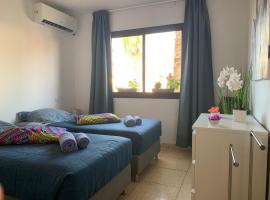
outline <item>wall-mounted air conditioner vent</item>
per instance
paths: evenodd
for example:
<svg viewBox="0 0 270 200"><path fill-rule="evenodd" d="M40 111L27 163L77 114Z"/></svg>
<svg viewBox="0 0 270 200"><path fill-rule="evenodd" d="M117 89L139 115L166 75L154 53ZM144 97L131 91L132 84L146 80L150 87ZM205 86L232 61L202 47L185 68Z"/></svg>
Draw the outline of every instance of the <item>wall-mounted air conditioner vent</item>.
<svg viewBox="0 0 270 200"><path fill-rule="evenodd" d="M34 20L39 23L45 25L59 29L70 33L75 34L77 30L77 20L73 17L66 14L43 3L36 3L34 7Z"/></svg>
<svg viewBox="0 0 270 200"><path fill-rule="evenodd" d="M62 26L58 24L54 23L44 19L42 22L47 24L51 26L53 26L59 29L69 32L73 32L74 31L70 29Z"/></svg>

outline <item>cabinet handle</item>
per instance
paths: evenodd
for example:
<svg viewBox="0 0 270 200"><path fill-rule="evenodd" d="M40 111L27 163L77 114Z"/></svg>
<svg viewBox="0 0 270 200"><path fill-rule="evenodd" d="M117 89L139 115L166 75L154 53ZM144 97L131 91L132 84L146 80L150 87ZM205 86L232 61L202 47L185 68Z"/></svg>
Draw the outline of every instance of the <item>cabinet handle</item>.
<svg viewBox="0 0 270 200"><path fill-rule="evenodd" d="M263 144L259 138L258 138L253 130L251 130L250 133L250 147L249 164L249 178L248 195L248 200L250 200L252 199L253 189L253 163L254 145L254 140L258 146L260 150L263 151L266 149L265 145Z"/></svg>
<svg viewBox="0 0 270 200"><path fill-rule="evenodd" d="M234 151L233 145L231 143L229 146L229 169L228 184L228 200L231 200L232 198L232 167L237 167L239 166L239 162L237 162Z"/></svg>
<svg viewBox="0 0 270 200"><path fill-rule="evenodd" d="M255 138L254 139L261 150L265 150L267 148L265 146L256 135L254 131L252 129L250 132L251 138Z"/></svg>
<svg viewBox="0 0 270 200"><path fill-rule="evenodd" d="M229 147L230 155L230 160L231 160L234 167L238 167L239 166L239 162L237 162L234 151L233 146L231 143Z"/></svg>

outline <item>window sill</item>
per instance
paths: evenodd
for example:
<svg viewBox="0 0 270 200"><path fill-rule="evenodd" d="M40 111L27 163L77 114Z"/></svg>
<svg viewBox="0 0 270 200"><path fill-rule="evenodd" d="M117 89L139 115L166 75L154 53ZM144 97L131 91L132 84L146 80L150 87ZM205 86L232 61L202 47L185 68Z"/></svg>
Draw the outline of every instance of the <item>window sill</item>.
<svg viewBox="0 0 270 200"><path fill-rule="evenodd" d="M113 92L113 98L138 98L155 99L179 99L180 97L180 93L173 93L169 92L167 93L152 93L134 92Z"/></svg>

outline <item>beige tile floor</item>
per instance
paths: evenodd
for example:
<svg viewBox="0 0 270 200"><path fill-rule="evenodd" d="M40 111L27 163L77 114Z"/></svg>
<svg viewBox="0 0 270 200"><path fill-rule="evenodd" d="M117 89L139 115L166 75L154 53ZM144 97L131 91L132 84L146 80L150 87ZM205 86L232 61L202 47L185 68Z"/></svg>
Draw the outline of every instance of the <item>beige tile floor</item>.
<svg viewBox="0 0 270 200"><path fill-rule="evenodd" d="M154 160L143 172L140 177L140 179L137 183L132 182L126 190L126 194L118 199L121 200L191 200L191 160L191 151L182 149L172 145L162 145L158 161Z"/></svg>

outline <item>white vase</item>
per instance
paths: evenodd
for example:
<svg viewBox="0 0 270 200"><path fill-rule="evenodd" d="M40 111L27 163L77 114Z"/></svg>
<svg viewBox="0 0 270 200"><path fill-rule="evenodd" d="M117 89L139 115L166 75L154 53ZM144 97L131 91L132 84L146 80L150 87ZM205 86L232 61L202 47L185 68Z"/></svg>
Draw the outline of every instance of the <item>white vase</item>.
<svg viewBox="0 0 270 200"><path fill-rule="evenodd" d="M235 110L234 108L233 113L233 120L236 122L244 122L246 121L247 111L245 110Z"/></svg>
<svg viewBox="0 0 270 200"><path fill-rule="evenodd" d="M219 125L220 121L221 120L209 120L209 124L212 126L216 126Z"/></svg>

